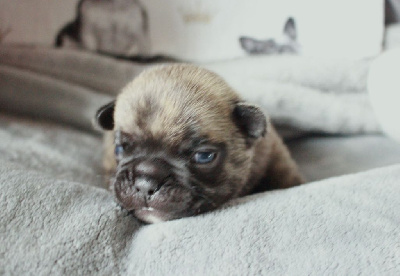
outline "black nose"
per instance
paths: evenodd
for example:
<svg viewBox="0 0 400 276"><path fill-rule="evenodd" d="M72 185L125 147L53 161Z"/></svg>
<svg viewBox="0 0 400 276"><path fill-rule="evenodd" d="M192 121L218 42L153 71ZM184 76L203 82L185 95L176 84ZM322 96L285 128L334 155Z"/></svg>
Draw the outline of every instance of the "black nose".
<svg viewBox="0 0 400 276"><path fill-rule="evenodd" d="M138 163L134 169L135 178L134 187L136 191L146 196L150 196L154 194L157 190L161 188L169 178L170 176L170 166L164 161L160 159L155 159L153 160L145 160Z"/></svg>

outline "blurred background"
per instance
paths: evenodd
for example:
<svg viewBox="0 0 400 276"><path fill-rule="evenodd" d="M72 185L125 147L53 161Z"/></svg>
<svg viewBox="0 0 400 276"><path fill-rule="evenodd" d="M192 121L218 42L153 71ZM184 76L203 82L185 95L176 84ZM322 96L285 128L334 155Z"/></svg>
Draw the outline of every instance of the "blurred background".
<svg viewBox="0 0 400 276"><path fill-rule="evenodd" d="M209 61L240 57L247 52L270 53L274 51L273 47L285 45L295 51L306 55L361 58L374 56L380 52L384 33L384 24L395 23L399 20L400 6L398 0L340 0L334 1L302 0L253 0L249 1L231 0L191 0L187 1L177 0L164 1L160 0L103 0L70 1L34 0L18 0L12 1L0 0L0 24L3 42L52 46L60 32L70 23L68 31L83 48L102 51L123 56L165 54L186 60ZM289 36L284 33L285 24L291 17L294 25ZM249 39L246 45L238 43L241 36ZM65 33L60 42L68 45ZM253 49L258 46L258 50Z"/></svg>

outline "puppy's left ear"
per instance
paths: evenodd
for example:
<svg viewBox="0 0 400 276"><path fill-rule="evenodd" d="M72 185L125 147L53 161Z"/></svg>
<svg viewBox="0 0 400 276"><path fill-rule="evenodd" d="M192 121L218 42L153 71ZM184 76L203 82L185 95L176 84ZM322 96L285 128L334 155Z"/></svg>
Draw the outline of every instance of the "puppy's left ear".
<svg viewBox="0 0 400 276"><path fill-rule="evenodd" d="M95 116L95 124L104 130L113 130L114 126L114 116L115 100L99 108Z"/></svg>
<svg viewBox="0 0 400 276"><path fill-rule="evenodd" d="M245 133L248 138L247 140L250 144L257 139L264 136L267 131L267 120L265 115L260 108L254 105L242 102L235 104L233 112L233 116L234 120L239 128Z"/></svg>

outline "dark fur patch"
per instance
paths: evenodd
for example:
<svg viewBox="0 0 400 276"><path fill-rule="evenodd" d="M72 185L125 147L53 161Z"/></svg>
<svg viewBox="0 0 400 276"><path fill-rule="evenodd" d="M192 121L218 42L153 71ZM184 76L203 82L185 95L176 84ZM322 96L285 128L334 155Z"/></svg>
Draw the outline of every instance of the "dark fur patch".
<svg viewBox="0 0 400 276"><path fill-rule="evenodd" d="M235 106L233 113L233 118L236 123L241 130L245 133L247 137L254 139L264 136L266 133L267 123L266 118L263 112L257 107L249 104L240 103Z"/></svg>
<svg viewBox="0 0 400 276"><path fill-rule="evenodd" d="M152 118L155 114L159 108L159 106L158 102L149 97L146 97L144 106L141 106L137 108L136 113L137 111L136 119L136 123L138 127L144 131L146 130Z"/></svg>

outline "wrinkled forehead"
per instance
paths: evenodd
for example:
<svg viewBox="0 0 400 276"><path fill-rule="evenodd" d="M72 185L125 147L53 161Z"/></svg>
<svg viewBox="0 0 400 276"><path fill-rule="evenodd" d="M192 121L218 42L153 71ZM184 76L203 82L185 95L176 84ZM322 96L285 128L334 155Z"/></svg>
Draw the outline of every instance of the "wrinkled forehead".
<svg viewBox="0 0 400 276"><path fill-rule="evenodd" d="M173 146L177 145L183 141L196 138L206 138L211 142L218 143L224 141L228 130L232 128L230 105L225 102L216 100L211 100L206 97L198 97L186 95L169 93L145 93L140 92L136 93L123 94L118 98L115 110L115 129L120 130L127 133L131 133L143 140L148 140L159 141Z"/></svg>

